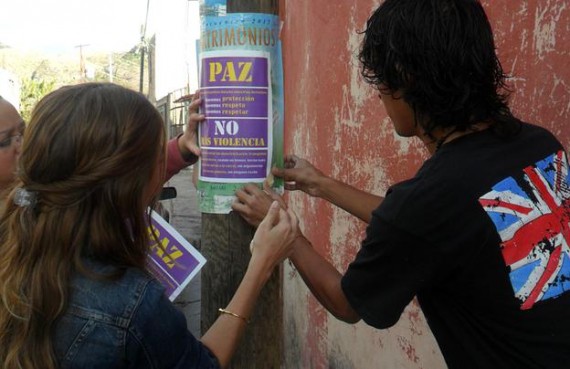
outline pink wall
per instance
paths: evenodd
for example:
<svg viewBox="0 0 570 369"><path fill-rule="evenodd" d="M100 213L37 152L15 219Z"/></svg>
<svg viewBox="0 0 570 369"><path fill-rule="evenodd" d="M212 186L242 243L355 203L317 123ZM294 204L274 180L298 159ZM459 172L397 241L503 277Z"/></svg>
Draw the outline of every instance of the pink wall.
<svg viewBox="0 0 570 369"><path fill-rule="evenodd" d="M361 39L357 31L362 30L367 18L380 1L318 0L281 0L282 34L284 49L286 104L286 151L306 158L327 174L376 194L383 194L390 184L412 176L427 155L419 141L396 136L384 109L375 92L361 80L356 57ZM306 369L426 368L435 369L445 367L436 344L416 303L409 304L397 326L385 331L374 330L362 323L352 326L337 321L323 309L310 294L294 270L287 265L285 272L285 368ZM497 1L485 0L484 4L494 26L499 54L506 70L515 76L511 81L516 91L512 96L512 109L523 119L550 128L566 146L570 147L570 57L570 5L567 0L549 0ZM363 224L344 212L321 200L313 199L303 194L289 194L289 201L301 217L304 231L316 249L334 263L339 270L344 270L357 251L365 229Z"/></svg>

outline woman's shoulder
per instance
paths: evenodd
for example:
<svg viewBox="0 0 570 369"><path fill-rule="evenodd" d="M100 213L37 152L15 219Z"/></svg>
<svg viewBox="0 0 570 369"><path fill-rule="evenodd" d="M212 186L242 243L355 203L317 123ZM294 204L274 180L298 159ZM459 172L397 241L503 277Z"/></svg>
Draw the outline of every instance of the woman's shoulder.
<svg viewBox="0 0 570 369"><path fill-rule="evenodd" d="M134 267L122 268L98 262L89 261L85 264L86 272L76 272L72 278L69 305L73 314L87 314L86 318L102 317L108 317L128 322L141 304L153 303L150 301L160 299L164 292L164 288L151 276L143 270Z"/></svg>

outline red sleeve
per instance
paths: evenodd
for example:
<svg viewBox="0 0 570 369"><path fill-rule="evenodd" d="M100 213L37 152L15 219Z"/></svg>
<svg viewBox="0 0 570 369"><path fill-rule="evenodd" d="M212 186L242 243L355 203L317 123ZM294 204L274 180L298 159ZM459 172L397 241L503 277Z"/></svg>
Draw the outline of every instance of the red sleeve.
<svg viewBox="0 0 570 369"><path fill-rule="evenodd" d="M193 154L188 161L183 157L178 146L178 137L176 137L167 142L167 157L166 180L168 180L182 169L187 167L195 163L199 158Z"/></svg>

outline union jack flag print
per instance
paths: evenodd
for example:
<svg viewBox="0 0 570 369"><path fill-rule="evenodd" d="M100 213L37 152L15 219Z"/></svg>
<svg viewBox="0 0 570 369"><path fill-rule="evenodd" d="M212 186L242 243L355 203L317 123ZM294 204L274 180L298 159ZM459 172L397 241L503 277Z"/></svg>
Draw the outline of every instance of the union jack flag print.
<svg viewBox="0 0 570 369"><path fill-rule="evenodd" d="M506 178L494 186L490 192L481 197L479 201L495 225L502 241L502 254L506 263L510 268L510 279L515 295L521 302L521 310L531 309L535 303L556 297L570 290L570 188L567 157L564 151L560 151L524 169L520 176Z"/></svg>

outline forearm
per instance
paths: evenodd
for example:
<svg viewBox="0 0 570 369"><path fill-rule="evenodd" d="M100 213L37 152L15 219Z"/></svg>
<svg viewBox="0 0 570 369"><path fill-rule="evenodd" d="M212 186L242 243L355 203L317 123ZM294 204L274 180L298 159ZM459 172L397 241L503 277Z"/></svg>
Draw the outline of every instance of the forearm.
<svg viewBox="0 0 570 369"><path fill-rule="evenodd" d="M343 209L353 215L368 223L370 222L372 211L379 206L383 198L355 188L347 184L328 177L324 177L318 182L319 196L322 198Z"/></svg>
<svg viewBox="0 0 570 369"><path fill-rule="evenodd" d="M309 241L304 237L298 237L295 242L295 250L290 257L291 260L307 286L318 301L332 314L339 319L349 323L355 323L361 319L356 312L352 309L341 288L341 281L342 275L331 264L315 251Z"/></svg>
<svg viewBox="0 0 570 369"><path fill-rule="evenodd" d="M198 157L194 155L187 149L183 152L180 142L180 136L179 136L170 140L167 145L167 161L166 176L165 180L169 180L173 175L177 174L180 170L193 164L197 161Z"/></svg>
<svg viewBox="0 0 570 369"><path fill-rule="evenodd" d="M182 135L177 135L177 146L179 150L181 156L185 162L189 163L189 165L194 164L198 159L198 157L192 152L188 149L187 143L190 139L184 137L183 133Z"/></svg>
<svg viewBox="0 0 570 369"><path fill-rule="evenodd" d="M203 336L201 340L204 345L208 347L217 358L223 369L228 366L233 355L246 328L246 321L240 318L227 314L221 314L211 327ZM251 318L255 305L255 303L263 287L271 275L271 268L270 268L251 262L250 263L243 279L226 309L247 319Z"/></svg>

